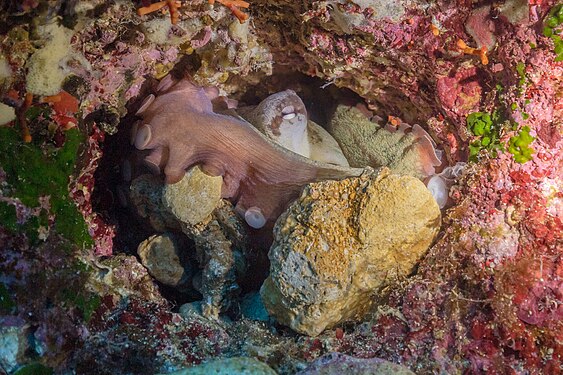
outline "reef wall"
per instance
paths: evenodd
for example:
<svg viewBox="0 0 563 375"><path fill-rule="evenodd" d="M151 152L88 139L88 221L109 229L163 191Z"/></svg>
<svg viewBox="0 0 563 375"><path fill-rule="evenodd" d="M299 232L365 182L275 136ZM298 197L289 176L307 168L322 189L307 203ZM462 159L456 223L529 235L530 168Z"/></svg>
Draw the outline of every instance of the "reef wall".
<svg viewBox="0 0 563 375"><path fill-rule="evenodd" d="M0 373L167 373L219 357L251 357L284 374L314 372L320 365L337 372L356 362L371 369L391 361L418 373L559 373L563 354L563 160L563 6L553 1L330 1L206 1L68 1L0 1ZM302 336L272 321L256 293L268 271L268 236L257 236L228 204L205 213L198 225L188 226L168 217L152 199L158 188L138 184L139 200L123 194L136 176L134 159L139 157L129 141L136 113L153 88L166 76L178 78L187 74L199 86L216 88L216 95L254 105L272 93L292 88L326 128L337 103L355 107L382 128L411 134L416 123L444 154L439 170L466 162L460 175L444 175L447 196L438 238L416 266L388 287L363 297L372 310L358 321L337 323L315 337ZM165 285L135 248L152 234L169 230L185 235L169 244L185 250L169 266L190 278L193 287L180 289ZM307 370L309 363L330 352L342 353L319 359ZM196 302L205 296L215 302L208 304Z"/></svg>

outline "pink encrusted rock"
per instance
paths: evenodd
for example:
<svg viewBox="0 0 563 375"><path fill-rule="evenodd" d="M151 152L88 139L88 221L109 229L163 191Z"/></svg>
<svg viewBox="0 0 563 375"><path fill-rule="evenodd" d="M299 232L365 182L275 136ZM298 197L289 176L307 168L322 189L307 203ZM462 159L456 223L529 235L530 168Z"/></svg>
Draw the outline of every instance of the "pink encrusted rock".
<svg viewBox="0 0 563 375"><path fill-rule="evenodd" d="M494 29L495 25L491 18L491 5L486 5L472 11L465 24L466 31L471 35L477 44L477 48L485 47L489 51L493 49L496 43L496 39L494 35Z"/></svg>

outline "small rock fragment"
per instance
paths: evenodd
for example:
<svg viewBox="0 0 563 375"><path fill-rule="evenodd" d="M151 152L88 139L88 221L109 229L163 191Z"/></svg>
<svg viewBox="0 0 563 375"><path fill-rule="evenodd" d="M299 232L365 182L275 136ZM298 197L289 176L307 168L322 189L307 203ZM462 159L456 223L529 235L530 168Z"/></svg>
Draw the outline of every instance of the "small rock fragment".
<svg viewBox="0 0 563 375"><path fill-rule="evenodd" d="M222 176L212 177L202 172L200 168L196 167L189 169L183 179L177 183L164 185L162 200L165 208L177 218L184 223L195 225L202 222L211 215L213 211L218 205L221 199Z"/></svg>
<svg viewBox="0 0 563 375"><path fill-rule="evenodd" d="M180 260L180 250L174 235L170 233L165 233L161 235L154 235L139 244L137 251L143 265L147 268L149 272L155 279L164 284L174 287L184 284L190 277L192 273L190 269L183 266Z"/></svg>
<svg viewBox="0 0 563 375"><path fill-rule="evenodd" d="M175 217L169 212L163 208L162 198L163 192L163 183L159 177L151 174L145 174L136 178L131 182L129 194L129 198L131 202L131 206L141 218L146 219L154 230L161 232L172 229L180 229L180 225Z"/></svg>
<svg viewBox="0 0 563 375"><path fill-rule="evenodd" d="M19 318L6 316L0 319L0 368L10 373L16 369L20 364L18 360L24 357L24 352L29 349L28 341L27 337L29 333L24 321Z"/></svg>
<svg viewBox="0 0 563 375"><path fill-rule="evenodd" d="M261 296L270 314L281 323L287 325L298 332L314 336L344 321L362 318L376 301L378 290L411 273L432 242L440 227L440 210L431 194L421 181L409 176L396 176L385 169L378 174L365 174L360 177L339 181L326 181L308 185L301 196L278 220L274 229L274 242L269 252L270 274L261 288Z"/></svg>

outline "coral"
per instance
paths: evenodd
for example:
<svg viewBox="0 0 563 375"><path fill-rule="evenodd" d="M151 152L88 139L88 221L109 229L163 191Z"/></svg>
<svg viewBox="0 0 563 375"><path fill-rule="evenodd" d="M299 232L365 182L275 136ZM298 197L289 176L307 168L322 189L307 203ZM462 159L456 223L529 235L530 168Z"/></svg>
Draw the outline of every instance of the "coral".
<svg viewBox="0 0 563 375"><path fill-rule="evenodd" d="M218 0L216 1L227 7L240 22L240 23L244 23L249 17L246 13L242 12L239 8L248 8L250 4L245 1L239 0ZM209 4L213 5L216 0L208 0Z"/></svg>
<svg viewBox="0 0 563 375"><path fill-rule="evenodd" d="M380 289L393 283L396 279L407 275L425 253L440 227L440 211L430 193L420 181L410 176L390 175L388 169L378 173L345 180L324 182L308 185L301 196L278 220L274 229L274 242L269 252L270 274L261 288L261 295L267 309L275 319L299 332L315 336L324 330L346 321L363 317L378 298Z"/></svg>
<svg viewBox="0 0 563 375"><path fill-rule="evenodd" d="M181 1L170 0L166 0L151 4L149 6L143 7L137 9L137 14L140 16L150 13L155 12L165 7L168 7L171 19L171 24L177 24L179 17L178 11L178 7L181 5Z"/></svg>
<svg viewBox="0 0 563 375"><path fill-rule="evenodd" d="M205 173L215 176L223 176L222 198L235 199L236 209L243 214L249 207L258 207L268 221L274 221L291 199L295 197L305 183L330 178L342 178L360 174L361 170L336 166L314 162L286 150L270 142L249 124L236 118L214 113L209 95L216 95L194 85L186 79L176 83L171 77L167 77L159 84L157 97L140 113L142 124L133 136L136 148L140 150L150 150L150 154L144 159L153 169L164 172L166 183L174 183L180 181L184 175L186 168L199 164Z"/></svg>
<svg viewBox="0 0 563 375"><path fill-rule="evenodd" d="M64 79L72 72L68 65L68 61L74 59L81 59L78 55L73 52L70 43L73 31L63 26L58 25L54 19L38 28L38 32L44 35L45 45L32 54L27 63L28 71L26 78L26 87L28 92L38 95L55 95L61 90Z"/></svg>

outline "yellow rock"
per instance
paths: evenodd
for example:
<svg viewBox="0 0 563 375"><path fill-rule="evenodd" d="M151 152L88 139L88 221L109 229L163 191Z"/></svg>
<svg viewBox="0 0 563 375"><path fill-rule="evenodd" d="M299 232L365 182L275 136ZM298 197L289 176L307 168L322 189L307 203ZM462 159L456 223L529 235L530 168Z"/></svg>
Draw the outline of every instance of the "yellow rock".
<svg viewBox="0 0 563 375"><path fill-rule="evenodd" d="M382 288L411 273L432 242L439 230L441 217L439 207L423 183L414 177L389 174L388 168L379 172L341 181L327 181L308 185L300 198L279 218L274 229L274 241L269 254L271 264L270 273L261 290L263 301L270 314L280 322L301 333L315 336L328 328L349 320L361 319L368 312L371 305L377 301L377 294Z"/></svg>

